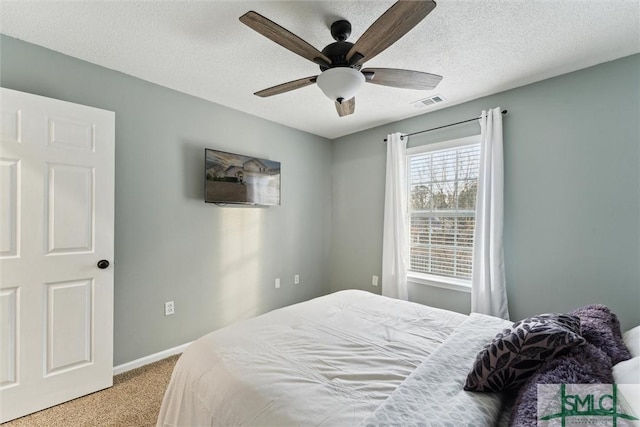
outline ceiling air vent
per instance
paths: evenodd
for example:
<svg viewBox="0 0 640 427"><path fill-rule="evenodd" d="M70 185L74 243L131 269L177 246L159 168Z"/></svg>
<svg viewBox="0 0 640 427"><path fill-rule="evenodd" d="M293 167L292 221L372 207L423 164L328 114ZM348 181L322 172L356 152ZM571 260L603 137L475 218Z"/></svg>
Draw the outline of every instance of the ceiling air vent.
<svg viewBox="0 0 640 427"><path fill-rule="evenodd" d="M424 108L424 107L439 103L444 101L444 98L440 95L435 95L430 97L413 102L412 105L416 108Z"/></svg>

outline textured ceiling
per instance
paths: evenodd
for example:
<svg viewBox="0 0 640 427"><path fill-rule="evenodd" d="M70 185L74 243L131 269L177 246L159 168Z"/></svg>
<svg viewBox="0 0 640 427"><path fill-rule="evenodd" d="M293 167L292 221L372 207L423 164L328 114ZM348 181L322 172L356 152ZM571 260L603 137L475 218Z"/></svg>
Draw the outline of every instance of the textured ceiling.
<svg viewBox="0 0 640 427"><path fill-rule="evenodd" d="M348 19L354 27L349 41L354 42L394 1L124 1L73 1L15 2L2 0L0 4L0 31L7 35L279 123L329 138L333 138L416 115L639 52L640 48L640 0L599 1L561 0L537 1L463 1L441 0L433 12L407 35L364 66L369 67L403 68L439 74L445 77L434 91L405 90L367 84L357 94L355 115L339 118L332 102L325 97L316 85L268 98L257 98L254 92L274 85L320 73L316 65L284 49L239 22L238 18L247 11L254 10L279 24L319 49L332 42L328 26L336 19ZM441 95L446 101L435 106L416 109L411 102L433 95Z"/></svg>

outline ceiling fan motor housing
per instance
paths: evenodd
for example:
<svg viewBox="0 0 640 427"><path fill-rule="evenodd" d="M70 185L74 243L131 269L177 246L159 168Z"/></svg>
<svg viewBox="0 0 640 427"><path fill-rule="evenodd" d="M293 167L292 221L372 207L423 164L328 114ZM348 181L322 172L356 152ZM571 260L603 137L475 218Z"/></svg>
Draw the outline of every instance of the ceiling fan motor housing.
<svg viewBox="0 0 640 427"><path fill-rule="evenodd" d="M329 68L340 67L349 67L354 68L359 70L361 67L360 65L352 66L349 62L346 57L348 53L353 45L354 44L349 42L343 41L339 41L330 44L325 47L322 51L323 54L328 57L331 61L331 67L328 67L321 65L320 66L321 71L324 71Z"/></svg>
<svg viewBox="0 0 640 427"><path fill-rule="evenodd" d="M348 62L346 56L354 44L346 41L351 33L351 25L349 21L345 20L339 20L332 23L331 28L331 34L336 42L328 45L321 52L331 60L331 67L320 65L321 72L329 68L340 67L351 67L359 70L361 66L353 66Z"/></svg>

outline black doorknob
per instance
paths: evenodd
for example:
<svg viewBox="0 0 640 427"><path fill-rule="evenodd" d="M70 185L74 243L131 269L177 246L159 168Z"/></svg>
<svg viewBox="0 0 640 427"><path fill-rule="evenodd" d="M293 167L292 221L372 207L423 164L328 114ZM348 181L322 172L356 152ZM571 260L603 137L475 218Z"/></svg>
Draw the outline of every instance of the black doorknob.
<svg viewBox="0 0 640 427"><path fill-rule="evenodd" d="M110 264L109 261L105 260L101 260L97 262L97 267L101 269L105 269L109 267Z"/></svg>

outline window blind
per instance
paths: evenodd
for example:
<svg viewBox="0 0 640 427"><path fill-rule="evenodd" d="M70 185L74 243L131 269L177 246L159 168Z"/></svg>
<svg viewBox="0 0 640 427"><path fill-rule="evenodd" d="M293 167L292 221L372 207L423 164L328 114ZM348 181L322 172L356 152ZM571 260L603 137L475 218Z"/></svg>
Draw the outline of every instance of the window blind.
<svg viewBox="0 0 640 427"><path fill-rule="evenodd" d="M430 274L466 279L471 279L472 254L479 159L479 144L476 144L410 155L408 159L409 166L408 170L410 229L410 270Z"/></svg>

